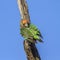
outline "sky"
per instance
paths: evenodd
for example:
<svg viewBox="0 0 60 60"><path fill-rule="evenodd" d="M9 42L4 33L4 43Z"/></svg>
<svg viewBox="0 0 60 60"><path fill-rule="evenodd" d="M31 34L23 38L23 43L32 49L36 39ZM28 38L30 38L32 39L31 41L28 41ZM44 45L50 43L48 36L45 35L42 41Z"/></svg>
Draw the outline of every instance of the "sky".
<svg viewBox="0 0 60 60"><path fill-rule="evenodd" d="M29 12L31 21L31 23L35 24L37 27L41 32L43 36L43 39L44 43L39 43L39 41L36 45L37 48L41 57L41 60L60 60L60 0L27 0ZM20 23L19 25L21 18L20 13L18 7L17 0L0 0L0 60L27 60L26 55L24 49L23 43L24 39L20 34Z"/></svg>

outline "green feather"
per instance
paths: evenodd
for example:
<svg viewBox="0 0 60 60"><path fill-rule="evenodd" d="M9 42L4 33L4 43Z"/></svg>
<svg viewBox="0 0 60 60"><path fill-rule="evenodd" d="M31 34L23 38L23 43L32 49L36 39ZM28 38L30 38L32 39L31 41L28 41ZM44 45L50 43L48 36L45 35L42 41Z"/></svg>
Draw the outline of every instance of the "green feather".
<svg viewBox="0 0 60 60"><path fill-rule="evenodd" d="M41 42L42 42L41 38L40 37L42 36L40 32L37 28L35 28L37 27L32 24L29 24L31 25L27 28L22 28L20 29L21 33L22 36L27 40L29 40L30 36L31 37L35 40L37 40Z"/></svg>
<svg viewBox="0 0 60 60"><path fill-rule="evenodd" d="M30 25L30 29L33 29L35 33L36 34L40 36L42 38L43 38L40 31L38 29L35 25L31 24Z"/></svg>
<svg viewBox="0 0 60 60"><path fill-rule="evenodd" d="M32 33L27 29L29 28L21 28L21 30L20 30L22 35L25 39L29 39L28 38L33 36Z"/></svg>

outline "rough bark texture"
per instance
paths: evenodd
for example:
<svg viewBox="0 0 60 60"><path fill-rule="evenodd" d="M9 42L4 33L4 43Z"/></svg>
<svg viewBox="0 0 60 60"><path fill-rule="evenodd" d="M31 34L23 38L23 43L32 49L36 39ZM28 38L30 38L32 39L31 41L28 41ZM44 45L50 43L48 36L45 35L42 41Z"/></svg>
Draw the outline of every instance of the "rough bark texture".
<svg viewBox="0 0 60 60"><path fill-rule="evenodd" d="M28 40L24 40L24 49L26 53L27 57L27 60L41 60L38 52L36 47L34 43L29 42ZM28 9L27 4L25 0L18 0L18 4L21 15L21 19L26 19L30 21L30 19Z"/></svg>
<svg viewBox="0 0 60 60"><path fill-rule="evenodd" d="M27 56L27 60L41 60L41 59L38 52L36 47L34 43L29 42L28 40L24 40L24 49L26 53Z"/></svg>
<svg viewBox="0 0 60 60"><path fill-rule="evenodd" d="M27 4L25 0L18 0L18 4L21 16L21 19L25 19L30 21L30 16L29 15L28 8Z"/></svg>

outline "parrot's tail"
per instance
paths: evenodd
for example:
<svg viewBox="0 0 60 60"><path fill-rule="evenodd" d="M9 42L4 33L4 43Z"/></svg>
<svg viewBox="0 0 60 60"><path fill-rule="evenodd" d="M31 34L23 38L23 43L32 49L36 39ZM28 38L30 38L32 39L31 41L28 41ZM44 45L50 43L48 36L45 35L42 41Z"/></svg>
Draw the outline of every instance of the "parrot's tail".
<svg viewBox="0 0 60 60"><path fill-rule="evenodd" d="M43 43L43 40L42 39L38 39L38 41Z"/></svg>

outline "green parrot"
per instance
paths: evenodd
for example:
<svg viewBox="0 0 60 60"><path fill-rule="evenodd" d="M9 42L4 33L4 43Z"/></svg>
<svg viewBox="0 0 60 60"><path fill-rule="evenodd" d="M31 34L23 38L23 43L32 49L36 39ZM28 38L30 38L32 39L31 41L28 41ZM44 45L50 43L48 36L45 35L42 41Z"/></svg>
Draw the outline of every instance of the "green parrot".
<svg viewBox="0 0 60 60"><path fill-rule="evenodd" d="M34 25L30 23L29 22L28 20L24 19L25 20L21 20L20 25L20 32L22 36L23 36L25 40L28 40L32 43L36 43L36 41L43 42L42 39L43 38L40 32L35 25Z"/></svg>

